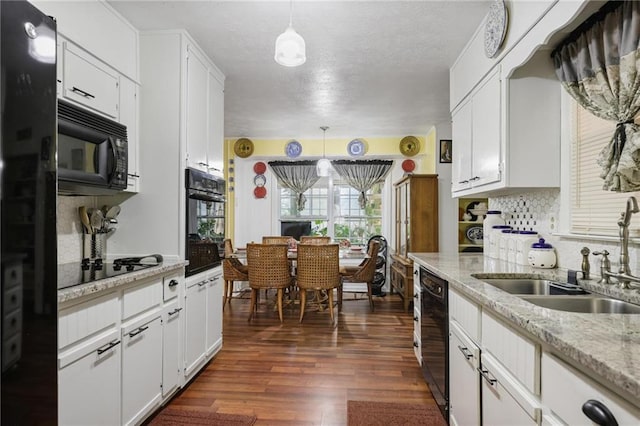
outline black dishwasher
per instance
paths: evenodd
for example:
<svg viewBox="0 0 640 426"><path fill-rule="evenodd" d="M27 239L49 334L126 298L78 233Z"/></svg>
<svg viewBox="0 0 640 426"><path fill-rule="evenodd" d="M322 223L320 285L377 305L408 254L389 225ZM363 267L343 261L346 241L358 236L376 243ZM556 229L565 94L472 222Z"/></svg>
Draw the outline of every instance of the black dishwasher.
<svg viewBox="0 0 640 426"><path fill-rule="evenodd" d="M420 270L421 304L421 339L422 369L424 377L428 384L434 399L447 422L449 421L448 411L449 389L449 369L448 336L449 332L448 319L448 282L422 266Z"/></svg>

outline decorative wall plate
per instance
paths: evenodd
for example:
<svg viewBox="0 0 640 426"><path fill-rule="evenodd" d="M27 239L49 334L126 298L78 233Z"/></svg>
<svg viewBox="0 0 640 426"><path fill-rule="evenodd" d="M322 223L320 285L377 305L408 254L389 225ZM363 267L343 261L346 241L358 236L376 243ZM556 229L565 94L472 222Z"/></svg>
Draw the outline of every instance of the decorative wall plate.
<svg viewBox="0 0 640 426"><path fill-rule="evenodd" d="M260 199L265 198L267 193L267 191L265 187L263 186L259 186L255 188L254 189L254 197Z"/></svg>
<svg viewBox="0 0 640 426"><path fill-rule="evenodd" d="M295 140L291 140L293 141L288 142L285 147L285 152L288 158L295 158L299 156L302 152L302 148L301 144L297 141Z"/></svg>
<svg viewBox="0 0 640 426"><path fill-rule="evenodd" d="M258 187L263 187L266 183L266 179L264 175L263 174L259 174L254 177L254 184Z"/></svg>
<svg viewBox="0 0 640 426"><path fill-rule="evenodd" d="M494 0L490 7L486 23L485 22L484 45L485 53L487 57L492 58L496 56L505 38L508 22L508 14L507 9L503 0Z"/></svg>
<svg viewBox="0 0 640 426"><path fill-rule="evenodd" d="M414 156L419 152L420 148L420 141L414 136L406 136L400 141L399 148L401 153L406 156Z"/></svg>
<svg viewBox="0 0 640 426"><path fill-rule="evenodd" d="M234 154L241 158L246 158L253 154L254 148L254 144L250 139L244 138L240 138L235 142L234 147Z"/></svg>
<svg viewBox="0 0 640 426"><path fill-rule="evenodd" d="M410 159L407 159L403 161L401 165L404 172L409 173L413 172L413 171L415 168L415 163L414 161Z"/></svg>
<svg viewBox="0 0 640 426"><path fill-rule="evenodd" d="M366 145L362 140L358 139L353 139L355 140L350 141L347 146L347 152L352 156L361 156L365 154L366 152Z"/></svg>
<svg viewBox="0 0 640 426"><path fill-rule="evenodd" d="M483 239L483 227L481 226L473 225L475 226L471 226L466 229L466 235L469 240L474 241L482 241Z"/></svg>
<svg viewBox="0 0 640 426"><path fill-rule="evenodd" d="M266 171L266 165L265 163L260 161L261 162L256 162L253 167L254 172L259 175L264 174Z"/></svg>

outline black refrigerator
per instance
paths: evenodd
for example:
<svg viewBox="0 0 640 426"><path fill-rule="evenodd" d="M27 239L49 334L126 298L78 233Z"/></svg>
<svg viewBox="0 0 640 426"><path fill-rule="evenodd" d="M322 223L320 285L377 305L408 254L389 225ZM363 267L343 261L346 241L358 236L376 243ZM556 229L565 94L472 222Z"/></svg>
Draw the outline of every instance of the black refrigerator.
<svg viewBox="0 0 640 426"><path fill-rule="evenodd" d="M2 425L56 424L57 419L57 284L56 200L57 194L56 150L57 144L56 97L56 22L26 1L2 1L0 2L1 110L0 174L1 254L1 352L2 378L0 390L1 405L0 420Z"/></svg>

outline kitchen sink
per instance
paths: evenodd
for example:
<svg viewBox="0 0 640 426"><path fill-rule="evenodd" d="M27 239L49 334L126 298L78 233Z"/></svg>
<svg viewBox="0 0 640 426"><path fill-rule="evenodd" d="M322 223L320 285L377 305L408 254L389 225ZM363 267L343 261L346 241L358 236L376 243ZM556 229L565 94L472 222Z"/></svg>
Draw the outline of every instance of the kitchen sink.
<svg viewBox="0 0 640 426"><path fill-rule="evenodd" d="M583 295L588 293L578 286L571 284L558 282L544 279L522 278L478 278L483 281L511 294L518 295L570 295L579 294Z"/></svg>
<svg viewBox="0 0 640 426"><path fill-rule="evenodd" d="M589 295L587 296L568 296L564 295L552 296L538 296L533 295L529 296L520 296L520 298L531 303L545 308L564 311L580 313L605 313L628 314L640 314L640 305L638 305L615 299L602 296Z"/></svg>

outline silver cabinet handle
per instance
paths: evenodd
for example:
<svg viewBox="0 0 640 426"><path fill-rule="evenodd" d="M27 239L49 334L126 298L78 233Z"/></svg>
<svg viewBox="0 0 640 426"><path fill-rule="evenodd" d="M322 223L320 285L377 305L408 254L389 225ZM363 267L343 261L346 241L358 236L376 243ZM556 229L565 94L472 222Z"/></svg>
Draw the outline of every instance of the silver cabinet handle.
<svg viewBox="0 0 640 426"><path fill-rule="evenodd" d="M168 313L169 316L172 316L178 313L183 309L181 308L177 308L173 311Z"/></svg>
<svg viewBox="0 0 640 426"><path fill-rule="evenodd" d="M471 353L470 352L467 347L463 347L459 345L457 346L460 351L467 360L473 358L473 354Z"/></svg>
<svg viewBox="0 0 640 426"><path fill-rule="evenodd" d="M148 329L150 327L148 326L142 326L144 327L140 327L134 331L133 331L128 334L129 336L130 337L134 337L142 333Z"/></svg>
<svg viewBox="0 0 640 426"><path fill-rule="evenodd" d="M120 344L121 341L119 340L115 340L102 347L97 349L97 351L96 351L98 355L102 354L105 352L110 350L119 344Z"/></svg>
<svg viewBox="0 0 640 426"><path fill-rule="evenodd" d="M488 375L490 374L489 371L480 367L478 367L477 370L485 380L486 381L487 381L490 386L494 386L497 382L497 379L493 378L492 378Z"/></svg>
<svg viewBox="0 0 640 426"><path fill-rule="evenodd" d="M79 94L84 97L87 98L95 98L95 96L89 93L74 86L73 85L72 90L73 92Z"/></svg>
<svg viewBox="0 0 640 426"><path fill-rule="evenodd" d="M178 281L174 279L170 280L170 281L168 285L168 287L173 287L178 285Z"/></svg>
<svg viewBox="0 0 640 426"><path fill-rule="evenodd" d="M480 180L480 177L478 176L473 176L475 177L468 179L471 181L475 181Z"/></svg>
<svg viewBox="0 0 640 426"><path fill-rule="evenodd" d="M206 285L207 281L208 280L204 280L198 283L196 284L201 287L205 285Z"/></svg>
<svg viewBox="0 0 640 426"><path fill-rule="evenodd" d="M469 180L463 180L461 181L457 182L460 184L470 183L469 182Z"/></svg>

